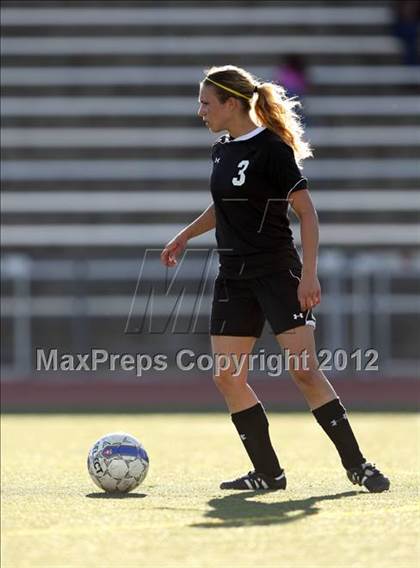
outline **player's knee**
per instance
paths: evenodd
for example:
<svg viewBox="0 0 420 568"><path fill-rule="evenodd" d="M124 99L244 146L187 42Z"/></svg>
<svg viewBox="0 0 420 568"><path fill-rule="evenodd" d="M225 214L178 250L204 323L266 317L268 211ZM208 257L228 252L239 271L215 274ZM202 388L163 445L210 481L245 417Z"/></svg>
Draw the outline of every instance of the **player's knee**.
<svg viewBox="0 0 420 568"><path fill-rule="evenodd" d="M217 373L213 373L213 379L215 383L218 388L222 393L231 391L243 387L246 383L246 376L236 375L229 370L221 370Z"/></svg>
<svg viewBox="0 0 420 568"><path fill-rule="evenodd" d="M316 387L319 383L320 378L318 375L320 374L315 370L311 370L299 369L297 370L291 370L290 372L296 384L302 387L307 388Z"/></svg>

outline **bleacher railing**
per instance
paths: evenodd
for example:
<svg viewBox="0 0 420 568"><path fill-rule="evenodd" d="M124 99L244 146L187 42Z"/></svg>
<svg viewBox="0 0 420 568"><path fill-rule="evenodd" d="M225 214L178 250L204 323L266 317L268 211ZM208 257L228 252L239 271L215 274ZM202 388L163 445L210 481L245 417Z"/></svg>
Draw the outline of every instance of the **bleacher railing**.
<svg viewBox="0 0 420 568"><path fill-rule="evenodd" d="M320 256L319 273L323 291L322 303L316 310L319 325L318 346L326 347L333 354L343 349L348 357L357 350L364 354L368 350L377 351L380 376L419 376L418 339L420 304L418 289L420 273L420 254L414 253L404 256L398 253L377 254L367 253L346 253L331 249ZM2 300L3 321L7 324L6 349L3 353L2 376L9 380L32 376L34 372L34 352L38 339L33 335L34 319L42 320L46 338L51 325L50 342L59 341L54 334L52 323L61 317L64 321L78 318L80 326L70 327L76 335L80 328L87 330L86 321L99 323L105 318L111 318L123 333L122 322L126 321L132 304L141 265L138 259L56 260L35 260L23 255L4 256L1 269L2 280L7 293ZM159 286L155 304L157 317L169 318L178 297L162 285L168 274L155 258L147 275ZM53 295L34 291L51 282L70 282L72 293ZM186 317L195 300L186 293L178 307L178 315ZM185 278L195 280L199 271L197 263L191 262L186 264ZM208 319L211 303L211 292L203 296L201 315ZM168 346L168 335L155 335L153 339L154 350ZM209 267L210 280L217 274L217 262ZM98 345L93 331L86 341L93 346ZM98 282L107 284L99 294L94 285ZM194 346L195 338L193 333L187 339L189 346ZM125 294L118 294L118 286L124 283ZM117 290L116 294L109 294L109 289Z"/></svg>

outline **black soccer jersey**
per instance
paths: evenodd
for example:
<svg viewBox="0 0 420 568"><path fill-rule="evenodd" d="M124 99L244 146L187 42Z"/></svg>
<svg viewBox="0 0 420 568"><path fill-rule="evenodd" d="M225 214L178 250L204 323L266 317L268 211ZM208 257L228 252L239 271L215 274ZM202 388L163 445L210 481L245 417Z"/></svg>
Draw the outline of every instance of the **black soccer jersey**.
<svg viewBox="0 0 420 568"><path fill-rule="evenodd" d="M252 132L233 140L227 135L223 136L213 145L212 152L213 169L211 176L211 191L215 207L216 223L216 237L220 259L220 271L223 276L231 278L252 278L286 268L301 268L301 261L294 245L288 217L288 196L294 191L307 188L307 180L302 175L296 163L293 151L280 137L270 130L260 127Z"/></svg>

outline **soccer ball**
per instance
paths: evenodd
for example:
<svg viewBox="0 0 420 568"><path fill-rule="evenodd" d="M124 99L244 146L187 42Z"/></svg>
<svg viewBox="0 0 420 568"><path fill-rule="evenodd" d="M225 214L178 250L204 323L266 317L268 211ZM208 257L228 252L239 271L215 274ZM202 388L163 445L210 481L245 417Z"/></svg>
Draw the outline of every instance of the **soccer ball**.
<svg viewBox="0 0 420 568"><path fill-rule="evenodd" d="M97 440L90 450L88 456L87 463L89 474L96 485L107 492L119 492L123 493L131 491L143 482L147 474L149 466L149 460L147 452L136 438L126 433L117 432L115 433L110 433Z"/></svg>

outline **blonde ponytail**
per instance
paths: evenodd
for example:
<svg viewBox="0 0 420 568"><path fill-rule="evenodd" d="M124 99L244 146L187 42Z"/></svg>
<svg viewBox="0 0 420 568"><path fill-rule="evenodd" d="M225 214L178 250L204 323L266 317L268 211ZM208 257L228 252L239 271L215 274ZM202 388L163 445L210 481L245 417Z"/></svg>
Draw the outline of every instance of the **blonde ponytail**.
<svg viewBox="0 0 420 568"><path fill-rule="evenodd" d="M270 82L264 82L258 86L258 92L254 107L254 111L260 123L275 133L287 144L294 150L295 158L299 167L301 167L301 161L309 157L313 156L309 143L303 140L304 130L300 118L295 109L301 107L301 103L294 97L288 99L284 88Z"/></svg>
<svg viewBox="0 0 420 568"><path fill-rule="evenodd" d="M260 83L252 74L241 68L230 65L219 67L213 67L207 70L203 83L213 87L220 101L224 102L232 96L238 99L245 111L254 113L258 122L263 126L274 132L287 144L294 150L295 158L299 168L304 159L313 156L310 144L303 139L304 131L300 118L295 109L301 107L301 103L294 97L288 98L285 89L279 85L269 82Z"/></svg>

